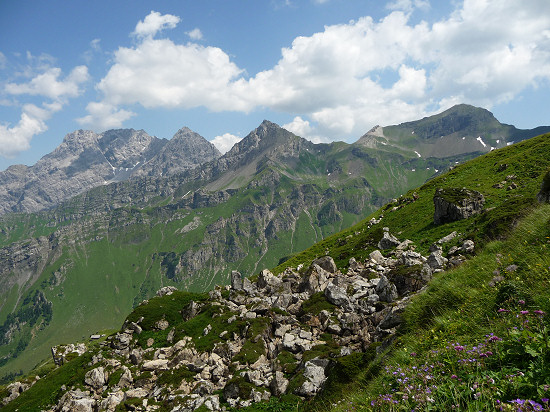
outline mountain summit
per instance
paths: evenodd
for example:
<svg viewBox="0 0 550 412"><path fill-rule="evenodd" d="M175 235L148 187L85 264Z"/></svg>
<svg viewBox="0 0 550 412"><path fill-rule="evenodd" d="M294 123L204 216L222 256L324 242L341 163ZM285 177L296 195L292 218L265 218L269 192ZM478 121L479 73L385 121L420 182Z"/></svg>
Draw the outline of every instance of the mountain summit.
<svg viewBox="0 0 550 412"><path fill-rule="evenodd" d="M0 215L11 212L31 212L50 208L82 192L108 183L124 181L133 177L148 175L168 175L192 168L203 162L219 157L220 153L210 142L187 128L182 128L171 141L150 136L144 130L125 129L109 130L98 135L92 131L78 130L66 135L61 145L38 161L34 166L15 165L0 173Z"/></svg>
<svg viewBox="0 0 550 412"><path fill-rule="evenodd" d="M396 125L382 127L378 126L372 129L359 140L361 144L372 147L377 147L381 144L390 144L405 149L416 151L417 155L425 157L446 157L469 154L480 154L515 143L530 137L549 132L550 126L539 127L535 129L523 130L510 125L500 123L491 112L485 109L465 104L460 104L452 107L444 112L415 121L407 122Z"/></svg>

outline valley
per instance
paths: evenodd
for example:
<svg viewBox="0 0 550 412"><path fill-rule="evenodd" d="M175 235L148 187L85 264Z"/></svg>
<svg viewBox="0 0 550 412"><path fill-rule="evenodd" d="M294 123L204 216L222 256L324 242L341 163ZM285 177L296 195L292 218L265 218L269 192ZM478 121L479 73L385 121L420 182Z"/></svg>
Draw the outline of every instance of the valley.
<svg viewBox="0 0 550 412"><path fill-rule="evenodd" d="M473 121L476 109L460 107L434 119L430 127L428 120L371 131L354 143L312 144L266 120L225 155L172 175L138 177L95 187L50 209L33 213L4 215L0 223L0 283L3 303L0 313L3 342L0 353L5 360L0 370L4 374L20 370L28 371L46 357L51 346L83 340L95 332L113 333L132 311L148 307L141 304L162 288L174 287L202 300L217 285L231 285L233 270L250 277L269 267L278 280L293 273L298 283L314 260L330 255L335 266L329 279L339 285L340 277L368 263L386 227L401 240L410 239L419 255L428 256L433 243L455 231L461 235L445 247L444 253L470 239L476 246L476 254L496 240L505 239L514 225L539 207L535 199L549 166L548 135L533 137L504 125L500 129ZM467 187L485 195L484 212L471 218L439 225L433 223L433 196L438 187L458 188ZM484 132L483 141L503 148L491 151L479 142L466 151L461 134L473 141ZM456 146L429 141L442 130L443 124L449 132L446 138L459 141ZM32 323L22 316L27 308L35 308ZM415 144L401 137L415 129ZM394 282L394 267L381 272ZM245 318L253 302L243 301ZM223 296L230 288L217 288ZM144 337L139 337L141 348L145 349ZM478 109L483 120L488 112ZM154 348L160 348L164 342L156 341ZM399 290L400 300L408 294ZM382 335L371 341L383 342ZM263 356L278 358L266 352ZM390 306L382 305L373 312Z"/></svg>

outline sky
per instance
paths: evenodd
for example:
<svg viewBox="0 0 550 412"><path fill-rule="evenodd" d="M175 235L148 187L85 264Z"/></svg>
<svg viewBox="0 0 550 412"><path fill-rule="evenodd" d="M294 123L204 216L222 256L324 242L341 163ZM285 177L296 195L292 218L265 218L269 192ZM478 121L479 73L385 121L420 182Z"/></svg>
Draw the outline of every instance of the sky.
<svg viewBox="0 0 550 412"><path fill-rule="evenodd" d="M30 0L22 1L0 0L0 171L14 164L33 164L60 144L66 134L81 128L98 132L119 128L141 129L157 137L170 139L181 127L188 127L214 143L223 153L266 118L313 142L354 141L376 125L389 125L419 119L463 102L491 110L500 121L523 129L550 124L550 0L211 0L107 0Z"/></svg>

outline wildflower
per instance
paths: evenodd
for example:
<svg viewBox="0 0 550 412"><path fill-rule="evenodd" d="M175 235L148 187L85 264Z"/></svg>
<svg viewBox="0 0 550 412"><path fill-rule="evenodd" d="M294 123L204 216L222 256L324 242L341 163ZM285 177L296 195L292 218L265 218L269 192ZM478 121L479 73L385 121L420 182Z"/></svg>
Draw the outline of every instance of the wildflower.
<svg viewBox="0 0 550 412"><path fill-rule="evenodd" d="M502 338L499 337L495 335L491 336L488 340L490 342L498 341L502 341Z"/></svg>
<svg viewBox="0 0 550 412"><path fill-rule="evenodd" d="M550 399L546 398L542 398L541 401L544 403L548 403L550 400Z"/></svg>
<svg viewBox="0 0 550 412"><path fill-rule="evenodd" d="M506 309L501 308L496 312L501 313L507 313L511 311Z"/></svg>
<svg viewBox="0 0 550 412"><path fill-rule="evenodd" d="M541 310L536 310L535 309L534 314L541 316L545 315L545 312Z"/></svg>
<svg viewBox="0 0 550 412"><path fill-rule="evenodd" d="M461 345L458 345L454 346L454 348L456 351L460 351L459 352L464 350L465 348L465 347Z"/></svg>
<svg viewBox="0 0 550 412"><path fill-rule="evenodd" d="M525 301L524 300L520 300L519 299L518 304L523 305L525 304Z"/></svg>
<svg viewBox="0 0 550 412"><path fill-rule="evenodd" d="M457 379L457 375L453 374L453 376L452 374L450 378L453 379Z"/></svg>
<svg viewBox="0 0 550 412"><path fill-rule="evenodd" d="M524 310L519 312L521 313L519 314L524 315L529 314L529 311L528 310Z"/></svg>

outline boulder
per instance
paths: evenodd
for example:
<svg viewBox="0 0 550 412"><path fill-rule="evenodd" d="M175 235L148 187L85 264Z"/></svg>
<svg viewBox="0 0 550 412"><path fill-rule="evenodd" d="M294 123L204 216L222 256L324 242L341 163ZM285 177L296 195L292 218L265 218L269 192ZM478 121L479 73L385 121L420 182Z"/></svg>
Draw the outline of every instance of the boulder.
<svg viewBox="0 0 550 412"><path fill-rule="evenodd" d="M319 266L328 272L332 274L334 274L337 272L337 268L335 263L332 257L328 256L324 256L313 261L313 264L315 264Z"/></svg>
<svg viewBox="0 0 550 412"><path fill-rule="evenodd" d="M122 374L119 380L118 385L119 388L125 388L130 387L133 382L133 378L131 372L129 368L125 366L122 366L123 373Z"/></svg>
<svg viewBox="0 0 550 412"><path fill-rule="evenodd" d="M288 379L284 378L284 373L280 371L276 371L270 383L270 389L273 396L279 396L285 393L289 383Z"/></svg>
<svg viewBox="0 0 550 412"><path fill-rule="evenodd" d="M101 401L100 409L103 411L107 411L112 412L116 411L117 406L124 400L124 396L125 396L124 392L119 390L120 391L112 392L114 393L109 393L107 397Z"/></svg>
<svg viewBox="0 0 550 412"><path fill-rule="evenodd" d="M261 271L256 284L257 288L262 289L268 288L275 289L281 285L282 281L277 277L273 273L266 269Z"/></svg>
<svg viewBox="0 0 550 412"><path fill-rule="evenodd" d="M160 297L168 295L170 295L174 292L178 290L176 287L172 286L166 286L157 291L156 296Z"/></svg>
<svg viewBox="0 0 550 412"><path fill-rule="evenodd" d="M74 390L71 390L65 393L60 399L56 408L56 411L61 412L93 412L95 409L96 401L90 397L90 393L88 391L84 392L78 389Z"/></svg>
<svg viewBox="0 0 550 412"><path fill-rule="evenodd" d="M312 264L302 279L299 285L298 290L301 292L305 292L309 295L319 292L323 291L327 287L328 281L330 274L323 268L316 264Z"/></svg>
<svg viewBox="0 0 550 412"><path fill-rule="evenodd" d="M8 396L3 399L2 402L5 405L17 398L22 393L26 390L28 389L29 385L19 382L13 382L7 386Z"/></svg>
<svg viewBox="0 0 550 412"><path fill-rule="evenodd" d="M164 370L168 369L168 362L170 362L166 359L156 359L158 360L153 360L145 362L143 365L143 370L149 371L160 370Z"/></svg>
<svg viewBox="0 0 550 412"><path fill-rule="evenodd" d="M231 288L235 290L243 290L243 282L241 273L237 271L232 271L231 274Z"/></svg>
<svg viewBox="0 0 550 412"><path fill-rule="evenodd" d="M349 307L350 303L349 298L345 290L331 283L325 288L325 296L328 301L333 304L340 307Z"/></svg>
<svg viewBox="0 0 550 412"><path fill-rule="evenodd" d="M84 382L88 385L95 389L100 389L106 384L108 376L106 372L103 367L99 367L93 369L89 371L85 374Z"/></svg>
<svg viewBox="0 0 550 412"><path fill-rule="evenodd" d="M429 256L427 260L427 262L431 269L435 270L438 269L443 269L447 263L448 261L446 258L441 255L441 252L432 252Z"/></svg>
<svg viewBox="0 0 550 412"><path fill-rule="evenodd" d="M164 318L159 320L154 324L154 328L158 330L164 330L168 328L169 326L169 322L165 319Z"/></svg>
<svg viewBox="0 0 550 412"><path fill-rule="evenodd" d="M464 241L461 248L463 252L467 253L471 253L474 251L475 245L473 241L471 240L468 240Z"/></svg>
<svg viewBox="0 0 550 412"><path fill-rule="evenodd" d="M388 232L384 232L382 239L379 241L378 246L379 249L384 250L391 249L396 247L400 245L401 242L394 236Z"/></svg>
<svg viewBox="0 0 550 412"><path fill-rule="evenodd" d="M454 239L458 234L456 231L453 231L453 232L446 236L442 238L437 241L437 244L440 244L447 243Z"/></svg>
<svg viewBox="0 0 550 412"><path fill-rule="evenodd" d="M369 254L370 259L375 263L381 265L383 265L386 261L386 259L379 250L375 250Z"/></svg>
<svg viewBox="0 0 550 412"><path fill-rule="evenodd" d="M389 329L394 328L400 325L402 321L402 314L406 306L406 302L400 302L389 311L379 324L378 327L380 329Z"/></svg>
<svg viewBox="0 0 550 412"><path fill-rule="evenodd" d="M304 370L303 375L306 381L298 388L296 392L298 395L310 397L313 396L320 391L327 378L325 371L330 361L326 359L315 358L306 362L304 366Z"/></svg>
<svg viewBox="0 0 550 412"><path fill-rule="evenodd" d="M182 309L182 317L184 321L186 321L194 317L199 313L200 309L200 304L194 301L192 301Z"/></svg>
<svg viewBox="0 0 550 412"><path fill-rule="evenodd" d="M433 200L435 209L434 216L434 223L439 224L446 223L469 218L469 217L482 211L485 200L483 195L479 192L463 188L447 188L436 190Z"/></svg>
<svg viewBox="0 0 550 412"><path fill-rule="evenodd" d="M411 266L420 265L424 263L425 259L420 253L412 251L404 251L399 258L400 263L403 265L407 266Z"/></svg>
<svg viewBox="0 0 550 412"><path fill-rule="evenodd" d="M386 276L381 275L378 283L375 290L377 295L378 295L380 300L386 302L390 303L398 298L398 294L396 286L388 280Z"/></svg>

